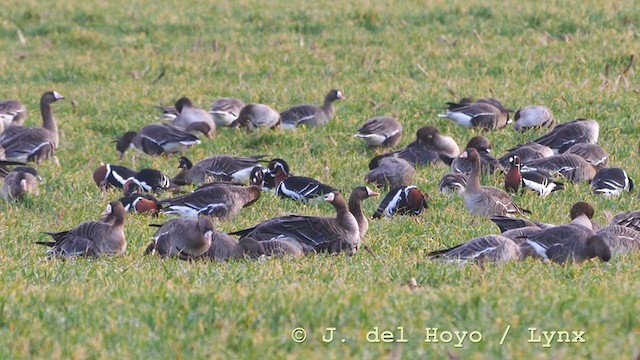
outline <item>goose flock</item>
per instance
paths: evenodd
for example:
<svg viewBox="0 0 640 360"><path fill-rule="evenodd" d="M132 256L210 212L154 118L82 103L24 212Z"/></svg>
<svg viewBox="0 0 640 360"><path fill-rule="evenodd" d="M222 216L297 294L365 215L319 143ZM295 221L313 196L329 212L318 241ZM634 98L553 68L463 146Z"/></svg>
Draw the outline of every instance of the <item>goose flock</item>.
<svg viewBox="0 0 640 360"><path fill-rule="evenodd" d="M357 186L346 199L334 187L307 176L295 175L285 160L261 154L250 156L216 155L194 161L183 155L187 149L215 136L217 127L235 127L251 133L259 129L311 127L325 126L335 114L334 102L345 98L340 90L332 89L326 95L322 105L296 105L280 113L266 104L246 103L237 98L220 98L213 101L209 111L196 107L188 97L182 97L172 106L161 106L160 122L146 125L136 131L128 131L113 142L121 160L130 147L151 156L180 154L177 174L171 177L155 169L133 169L117 164L101 164L91 176L105 198L115 191L122 191L120 199L109 202L100 220L83 222L69 231L46 232L53 240L35 242L48 247L46 257L122 255L127 247L124 230L126 212L174 215L164 224L150 224L158 228L144 253L189 260L202 259L224 260L276 256L298 257L313 252L354 254L363 246L370 224L360 205L363 200L381 195L367 186ZM511 261L531 257L554 262L580 261L595 258L608 262L613 255L640 250L640 211L628 211L616 215L607 226L601 227L592 220L595 211L589 203L576 202L569 212L571 222L564 224L548 224L527 220L524 216L536 216L516 202L514 195L529 189L544 198L564 189L564 182L590 182L594 193L606 196L621 196L633 190L633 182L622 168L609 167L608 153L598 145L599 123L593 119L580 119L558 124L549 108L535 105L522 107L511 120L510 111L494 98L480 99L465 98L447 104L446 111L438 115L467 128L479 129L483 133L503 129L512 123L514 131L522 132L535 128L546 130L546 134L533 141L515 145L499 158L494 157L490 140L483 135L473 136L462 151L455 140L430 124L421 127L406 147L377 155L369 163L369 171L361 179L387 192L372 217L376 219L405 215L416 216L428 208L428 195L414 184L417 168L425 166L451 169L441 179L438 192L462 197L466 212L488 218L498 226L500 233L480 236L450 248L429 252L428 258L455 261ZM4 179L0 194L7 201L19 201L26 196L37 196L40 179L36 169L26 163L38 164L48 159L58 162L55 154L59 144L58 128L52 113L52 104L65 98L54 90L43 93L40 103L42 127L25 127L26 108L17 100L0 100L0 177ZM267 219L250 227L226 234L215 230L215 221L230 221L244 208L258 202L264 190L297 202L326 201L335 208L335 217L294 214ZM403 133L403 125L393 117L379 116L367 120L353 135L371 147L394 149L398 145ZM504 174L504 190L481 184L482 174ZM185 185L198 186L191 193L182 189Z"/></svg>

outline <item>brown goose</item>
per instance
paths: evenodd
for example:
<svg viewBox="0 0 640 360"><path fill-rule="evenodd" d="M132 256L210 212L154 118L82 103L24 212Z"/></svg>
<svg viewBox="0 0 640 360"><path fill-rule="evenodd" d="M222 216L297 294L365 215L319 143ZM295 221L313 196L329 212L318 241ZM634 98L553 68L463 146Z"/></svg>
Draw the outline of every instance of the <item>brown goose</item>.
<svg viewBox="0 0 640 360"><path fill-rule="evenodd" d="M5 150L5 156L7 160L26 162L32 161L39 163L47 158L52 157L58 146L59 141L57 124L55 119L52 114L51 107L52 103L64 98L65 97L54 91L48 91L43 94L40 102L40 106L43 122L41 127L32 128L19 126L13 126L6 129L0 139L0 146Z"/></svg>
<svg viewBox="0 0 640 360"><path fill-rule="evenodd" d="M359 234L361 243L363 241L365 236L368 231L369 225L367 218L364 214L361 202L365 199L379 196L379 193L373 191L369 188L365 186L359 186L354 188L349 198L348 202L348 206L349 212L353 215L356 220L358 224Z"/></svg>
<svg viewBox="0 0 640 360"><path fill-rule="evenodd" d="M466 150L459 156L470 160L472 167L467 182L467 186L463 195L466 208L470 213L485 216L529 213L529 211L520 207L512 201L508 194L501 190L490 186L481 186L480 181L480 156L478 152L474 147Z"/></svg>
<svg viewBox="0 0 640 360"><path fill-rule="evenodd" d="M27 111L24 105L20 103L20 101L12 99L7 100L0 100L0 122L2 122L3 128L7 128L11 126L18 126L22 125L27 114Z"/></svg>
<svg viewBox="0 0 640 360"><path fill-rule="evenodd" d="M245 105L240 99L234 98L226 97L217 99L211 104L209 112L213 117L215 123L217 127L228 127L237 119L240 112Z"/></svg>
<svg viewBox="0 0 640 360"><path fill-rule="evenodd" d="M153 237L154 241L145 252L158 253L161 257L172 256L185 260L191 260L204 254L210 247L212 243L212 238L215 231L213 224L208 216L201 216L196 220L178 218L169 220L168 222L160 226Z"/></svg>
<svg viewBox="0 0 640 360"><path fill-rule="evenodd" d="M181 97L175 104L175 108L178 112L178 116L170 122L172 125L186 132L191 133L196 128L205 128L209 131L202 132L209 138L214 136L216 132L216 124L211 114L204 110L193 105L190 99L186 97ZM194 125L199 123L206 124L206 127L194 127Z"/></svg>
<svg viewBox="0 0 640 360"><path fill-rule="evenodd" d="M302 248L299 243L279 240L258 241L251 237L247 237L243 238L238 241L229 235L221 233L215 233L210 248L199 258L221 261L226 261L232 259L240 259L245 257L256 258L260 256L275 257L281 257L286 256L297 257L305 255Z"/></svg>
<svg viewBox="0 0 640 360"><path fill-rule="evenodd" d="M257 155L246 157L242 157L226 155L218 155L206 158L193 165L191 161L185 157L180 158L179 168L182 170L175 176L173 180L177 185L196 184L201 184L210 181L230 181L245 182L249 179L252 169L267 155Z"/></svg>
<svg viewBox="0 0 640 360"><path fill-rule="evenodd" d="M514 156L518 156L523 164L525 164L532 160L544 158L553 156L554 154L553 150L549 147L538 144L534 142L527 142L516 146L508 150L507 154L498 159L499 163L505 168L509 168L510 159Z"/></svg>
<svg viewBox="0 0 640 360"><path fill-rule="evenodd" d="M406 186L411 185L415 177L415 169L410 163L400 158L390 157L386 157L379 161L378 166L365 175L364 180L368 183L374 183L380 187L388 186L391 187Z"/></svg>
<svg viewBox="0 0 640 360"><path fill-rule="evenodd" d="M438 114L438 117L451 119L459 125L469 128L476 128L490 130L494 130L504 128L507 124L511 122L508 111L496 103L482 102L479 101L467 104L462 104L456 107L449 107L450 110L443 114Z"/></svg>
<svg viewBox="0 0 640 360"><path fill-rule="evenodd" d="M564 153L577 155L583 158L597 170L605 169L608 166L609 156L607 152L603 148L596 144L588 143L580 143L572 146Z"/></svg>
<svg viewBox="0 0 640 360"><path fill-rule="evenodd" d="M25 195L29 194L38 195L39 193L38 186L40 179L35 168L24 166L18 166L11 171L5 176L0 173L0 177L5 177L4 182L0 190L0 196L6 200L21 200Z"/></svg>
<svg viewBox="0 0 640 360"><path fill-rule="evenodd" d="M104 221L87 221L70 230L56 233L46 233L54 238L54 242L35 242L38 244L50 247L47 253L47 258L60 257L90 256L111 255L122 255L126 249L126 241L124 232L125 210L123 205L118 201L114 201L108 204L103 216L106 216Z"/></svg>
<svg viewBox="0 0 640 360"><path fill-rule="evenodd" d="M239 126L244 127L247 133L258 128L263 127L272 129L281 125L281 115L275 110L264 104L248 104L242 108L237 118L230 126L235 127Z"/></svg>
<svg viewBox="0 0 640 360"><path fill-rule="evenodd" d="M442 259L468 261L466 260L483 261L487 261L502 262L521 259L522 255L520 246L515 242L509 238L499 235L485 235L468 241L448 249L434 251L427 254L427 257Z"/></svg>
<svg viewBox="0 0 640 360"><path fill-rule="evenodd" d="M193 218L197 218L201 215L205 215L217 218L221 220L227 220L236 216L241 210L244 207L250 206L258 200L261 194L261 189L257 186L245 186L237 184L225 183L220 183L204 187L191 193L172 198L159 201L158 204L162 205L161 212L172 214L178 214L183 217Z"/></svg>
<svg viewBox="0 0 640 360"><path fill-rule="evenodd" d="M345 99L341 91L333 89L329 91L326 95L322 106L310 105L300 105L289 108L280 114L283 128L291 129L302 125L306 125L312 127L322 126L327 124L330 121L334 114L334 107L333 103L337 100Z"/></svg>
<svg viewBox="0 0 640 360"><path fill-rule="evenodd" d="M359 247L360 243L359 225L355 217L351 214L343 197L337 192L333 192L325 196L325 201L332 203L336 210L336 218L328 217L297 215L291 215L269 219L252 227L231 233L233 235L240 235L241 238L249 236L259 241L263 241L275 239L281 239L291 241L297 241L303 248L305 252L314 251L326 251L330 253L344 252L350 255L354 254Z"/></svg>
<svg viewBox="0 0 640 360"><path fill-rule="evenodd" d="M504 172L505 170L495 157L491 153L492 144L489 139L483 136L474 136L469 141L465 149L473 148L477 150L480 156L481 170L484 173L492 174L498 171ZM451 172L467 174L471 172L471 162L467 159L459 156L452 159L441 155L441 159L447 164L451 165Z"/></svg>
<svg viewBox="0 0 640 360"><path fill-rule="evenodd" d="M640 232L640 210L635 210L633 211L627 211L621 212L617 214L613 217L609 223L609 225L618 225L630 228Z"/></svg>
<svg viewBox="0 0 640 360"><path fill-rule="evenodd" d="M467 185L467 175L460 173L450 173L444 175L441 179L439 183L439 192L446 195L455 194L459 195L463 195L464 192Z"/></svg>
<svg viewBox="0 0 640 360"><path fill-rule="evenodd" d="M133 147L146 154L154 156L171 154L184 151L187 147L201 143L196 136L191 134L187 131L183 131L169 124L149 124L140 129L138 132L131 131L124 134L115 141L120 160L128 148ZM196 128L201 124L195 124Z"/></svg>
<svg viewBox="0 0 640 360"><path fill-rule="evenodd" d="M359 128L354 136L363 140L371 147L395 147L399 142L401 138L403 129L402 124L392 117L384 116L370 118Z"/></svg>
<svg viewBox="0 0 640 360"><path fill-rule="evenodd" d="M602 238L611 250L612 255L621 254L629 252L635 252L640 251L640 232L631 228L618 225L610 225L597 230L596 229L596 234Z"/></svg>
<svg viewBox="0 0 640 360"><path fill-rule="evenodd" d="M597 143L599 135L599 125L597 121L588 119L579 119L558 125L554 128L550 132L535 140L536 143L547 146L553 150L555 154L562 154L572 146L579 143Z"/></svg>
<svg viewBox="0 0 640 360"><path fill-rule="evenodd" d="M539 129L547 128L551 129L555 127L556 121L551 110L544 106L530 105L516 111L514 118L513 128L517 131L523 132L527 130L541 128Z"/></svg>
<svg viewBox="0 0 640 360"><path fill-rule="evenodd" d="M529 161L521 166L521 172L524 173L534 171L545 171L553 175L560 175L567 180L573 182L590 181L594 178L597 171L593 166L581 157L577 155L564 153L566 154L556 155L549 157Z"/></svg>

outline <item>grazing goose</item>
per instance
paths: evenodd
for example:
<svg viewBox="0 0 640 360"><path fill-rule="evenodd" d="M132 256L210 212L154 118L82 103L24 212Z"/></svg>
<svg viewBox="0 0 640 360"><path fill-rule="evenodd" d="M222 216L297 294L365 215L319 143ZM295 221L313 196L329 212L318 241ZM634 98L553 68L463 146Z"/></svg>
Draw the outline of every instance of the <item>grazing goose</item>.
<svg viewBox="0 0 640 360"><path fill-rule="evenodd" d="M555 180L555 178L548 172L543 170L533 171L523 173L520 171L521 167L520 159L517 155L513 155L510 160L510 167L505 176L505 189L509 192L517 193L520 188L524 189L526 187L538 192L541 197L545 197L552 192L564 189L564 184Z"/></svg>
<svg viewBox="0 0 640 360"><path fill-rule="evenodd" d="M300 105L289 108L280 114L283 128L291 129L301 125L306 125L312 127L322 126L327 124L330 121L334 114L334 101L344 99L344 97L341 91L333 89L329 91L326 95L322 106L310 105Z"/></svg>
<svg viewBox="0 0 640 360"><path fill-rule="evenodd" d="M481 170L483 173L492 174L498 171L504 172L504 169L497 159L491 155L491 151L492 145L489 139L483 136L474 136L467 144L466 149L473 148L477 150L480 156ZM451 171L454 173L460 173L467 174L471 172L472 163L469 159L458 156L454 158L449 158L443 155L442 154L441 158L445 163L451 166Z"/></svg>
<svg viewBox="0 0 640 360"><path fill-rule="evenodd" d="M470 148L463 152L459 157L467 158L471 161L472 167L467 182L467 186L463 195L465 206L470 213L485 216L529 213L529 211L520 207L512 201L508 194L501 190L490 186L481 186L480 181L480 156L478 152L475 148Z"/></svg>
<svg viewBox="0 0 640 360"><path fill-rule="evenodd" d="M455 157L459 155L460 151L458 145L451 137L442 135L437 128L430 126L425 126L416 131L416 140L407 145L404 149L376 156L369 162L369 169L372 170L377 167L380 160L387 157L393 157L400 158L407 161L415 167L440 162L440 156L451 157Z"/></svg>
<svg viewBox="0 0 640 360"><path fill-rule="evenodd" d="M460 173L450 173L444 175L441 179L439 183L439 192L446 195L453 194L463 195L464 192L467 185L467 175Z"/></svg>
<svg viewBox="0 0 640 360"><path fill-rule="evenodd" d="M7 100L0 100L0 122L2 122L3 128L7 128L11 126L18 126L22 125L27 114L27 111L24 105L17 100L9 99Z"/></svg>
<svg viewBox="0 0 640 360"><path fill-rule="evenodd" d="M535 140L536 143L547 146L553 150L555 154L562 154L575 144L582 143L597 143L599 135L599 125L597 121L588 119L579 119L558 125L545 135Z"/></svg>
<svg viewBox="0 0 640 360"><path fill-rule="evenodd" d="M6 174L0 174L0 177L4 177L4 181L2 186L0 189L0 196L6 200L21 200L25 195L30 194L37 195L39 194L38 185L41 179L35 168L24 166L18 166Z"/></svg>
<svg viewBox="0 0 640 360"><path fill-rule="evenodd" d="M196 218L202 214L223 220L227 220L236 216L240 211L244 207L250 206L259 199L261 192L260 188L256 186L246 186L237 184L225 183L220 183L207 186L188 194L160 201L159 204L163 206L161 212L172 214L178 214L183 217Z"/></svg>
<svg viewBox="0 0 640 360"><path fill-rule="evenodd" d="M572 154L577 155L583 158L597 170L600 170L608 166L609 156L606 151L597 144L587 143L580 143L572 146L563 154Z"/></svg>
<svg viewBox="0 0 640 360"><path fill-rule="evenodd" d="M102 214L104 221L87 221L70 230L56 233L47 233L55 240L52 242L36 242L36 244L44 245L50 247L47 253L47 259L55 257L94 256L107 255L123 255L126 249L126 241L124 232L125 212L124 206L118 201L113 201L107 205L105 212Z"/></svg>
<svg viewBox="0 0 640 360"><path fill-rule="evenodd" d="M296 201L307 201L316 200L323 197L327 194L337 190L312 178L303 176L291 176L279 160L271 161L268 166L268 172L275 172L275 193L282 198L289 198Z"/></svg>
<svg viewBox="0 0 640 360"><path fill-rule="evenodd" d="M517 131L523 132L532 129L544 129L546 128L551 129L555 127L556 121L551 110L545 106L529 105L516 111L514 118L513 128Z"/></svg>
<svg viewBox="0 0 640 360"><path fill-rule="evenodd" d="M175 104L175 108L179 115L170 123L177 128L186 132L191 133L193 129L197 129L204 128L209 130L201 132L209 138L214 137L216 130L216 125L211 114L208 112L193 105L190 99L186 97L181 97ZM197 123L206 124L206 127L197 127Z"/></svg>
<svg viewBox="0 0 640 360"><path fill-rule="evenodd" d="M106 189L106 188L111 187L122 189L126 181L135 175L136 171L121 165L109 164L102 164L94 171L93 176L94 181L98 187Z"/></svg>
<svg viewBox="0 0 640 360"><path fill-rule="evenodd" d="M608 197L611 196L618 196L625 192L629 192L633 190L633 181L623 169L619 168L605 168L598 171L591 182L591 187L596 194L602 194Z"/></svg>
<svg viewBox="0 0 640 360"><path fill-rule="evenodd" d="M553 176L560 174L564 178L569 181L575 182L586 181L591 181L594 177L596 173L596 169L580 156L572 154L561 154L535 160L532 160L522 165L521 170L523 172L545 171L549 173Z"/></svg>
<svg viewBox="0 0 640 360"><path fill-rule="evenodd" d="M500 235L485 235L468 241L448 249L434 251L427 254L427 257L439 259L467 261L467 260L480 261L485 261L502 262L514 260L520 260L522 256L520 246L511 239Z"/></svg>
<svg viewBox="0 0 640 360"><path fill-rule="evenodd" d="M116 140L116 149L121 160L126 150L130 147L134 147L140 151L153 156L162 155L166 155L184 151L187 147L201 143L196 136L191 134L187 131L183 131L169 124L150 124L145 126L137 132L129 131ZM196 127L201 124L195 124Z"/></svg>
<svg viewBox="0 0 640 360"><path fill-rule="evenodd" d="M354 215L350 212L344 199L338 192L333 192L325 196L325 201L329 202L336 208L336 217L330 217L295 215L291 215L269 219L252 227L231 233L233 235L240 235L241 238L249 236L259 241L278 239L290 241L297 241L303 248L305 252L314 251L326 251L330 253L337 253L344 252L350 255L354 254L359 247L360 243L359 225Z"/></svg>
<svg viewBox="0 0 640 360"><path fill-rule="evenodd" d="M211 104L209 112L213 117L213 119L217 127L227 127L231 125L238 117L240 112L245 105L240 99L234 98L226 97L217 99Z"/></svg>
<svg viewBox="0 0 640 360"><path fill-rule="evenodd" d="M538 144L534 142L527 142L516 146L508 150L507 154L498 159L499 163L505 168L509 167L510 158L515 155L519 157L522 164L526 164L529 161L553 156L554 154L553 150L549 147Z"/></svg>
<svg viewBox="0 0 640 360"><path fill-rule="evenodd" d="M613 256L614 255L640 251L640 232L628 227L616 225L610 225L594 231L603 239L610 249Z"/></svg>
<svg viewBox="0 0 640 360"><path fill-rule="evenodd" d="M21 162L12 161L0 160L0 178L4 178L5 177L12 171L9 167L9 166L18 165L25 165L25 163Z"/></svg>
<svg viewBox="0 0 640 360"><path fill-rule="evenodd" d="M147 249L144 253L156 253L162 257L172 256L185 260L192 260L206 253L212 244L212 238L215 231L211 219L206 216L201 216L195 220L181 218L171 219L167 223L160 225L153 237L154 241Z"/></svg>
<svg viewBox="0 0 640 360"><path fill-rule="evenodd" d="M42 127L34 128L15 126L5 129L0 141L0 146L4 149L6 159L14 161L27 162L33 161L39 163L43 160L53 156L59 142L58 129L55 118L52 116L51 104L65 97L54 91L48 91L42 95L40 103L40 108L43 120Z"/></svg>
<svg viewBox="0 0 640 360"><path fill-rule="evenodd" d="M137 191L146 192L156 192L160 190L164 190L175 189L176 187L167 176L158 170L146 168L139 171L132 176L128 178L122 186L125 196L130 195Z"/></svg>
<svg viewBox="0 0 640 360"><path fill-rule="evenodd" d="M227 155L218 155L206 158L193 165L191 161L185 157L179 158L179 164L180 172L175 176L173 180L177 185L200 184L210 181L229 181L246 182L250 177L252 169L267 155L257 155L246 157L242 157Z"/></svg>
<svg viewBox="0 0 640 360"><path fill-rule="evenodd" d="M427 200L427 195L416 186L412 185L408 186L396 187L389 192L382 200L377 209L373 215L374 220L383 216L390 218L396 214L401 215L407 215L416 216L421 214L428 207Z"/></svg>
<svg viewBox="0 0 640 360"><path fill-rule="evenodd" d="M395 147L401 139L403 128L400 122L391 117L385 116L370 118L359 128L354 136L363 140L371 147Z"/></svg>
<svg viewBox="0 0 640 360"><path fill-rule="evenodd" d="M247 133L258 128L264 127L272 129L281 125L281 114L267 105L261 104L248 104L242 108L237 118L230 126L232 127L236 127L240 126L245 128Z"/></svg>
<svg viewBox="0 0 640 360"><path fill-rule="evenodd" d="M634 211L627 211L621 212L617 214L613 217L609 223L609 225L618 225L630 228L640 232L640 210L636 210Z"/></svg>
<svg viewBox="0 0 640 360"><path fill-rule="evenodd" d="M377 167L372 170L365 175L364 180L368 183L375 183L378 187L390 186L388 187L406 186L411 184L415 177L415 169L410 163L400 158L391 157L387 157L380 160Z"/></svg>
<svg viewBox="0 0 640 360"><path fill-rule="evenodd" d="M147 194L137 193L133 193L133 194L126 196L120 198L119 200L123 205L126 211L136 213L142 213L154 215L157 215L162 206L159 203L158 199L151 195Z"/></svg>
<svg viewBox="0 0 640 360"><path fill-rule="evenodd" d="M504 128L510 121L508 111L502 107L497 107L498 103L483 102L478 101L468 104L460 104L460 106L455 106L449 105L449 110L443 114L438 114L438 117L444 118L448 118L454 121L459 125L468 128L476 128L488 130L494 130Z"/></svg>

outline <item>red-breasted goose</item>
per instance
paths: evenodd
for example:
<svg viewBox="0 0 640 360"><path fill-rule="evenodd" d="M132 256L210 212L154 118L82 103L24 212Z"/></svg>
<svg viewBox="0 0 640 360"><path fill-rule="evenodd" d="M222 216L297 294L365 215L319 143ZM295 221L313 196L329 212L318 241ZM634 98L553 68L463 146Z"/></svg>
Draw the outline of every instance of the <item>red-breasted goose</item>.
<svg viewBox="0 0 640 360"><path fill-rule="evenodd" d="M26 166L20 166L16 167L5 175L0 170L0 178L4 177L4 181L0 190L0 196L6 200L21 200L26 194L38 195L39 193L38 184L41 179L37 172L34 168Z"/></svg>
<svg viewBox="0 0 640 360"><path fill-rule="evenodd" d="M383 216L390 218L397 214L400 215L407 215L416 216L421 214L428 207L427 200L428 196L416 186L412 185L409 186L395 187L384 197L373 215L374 220Z"/></svg>
<svg viewBox="0 0 640 360"><path fill-rule="evenodd" d="M401 138L403 129L402 124L392 117L384 116L370 118L359 128L354 136L363 140L371 147L395 147L399 142Z"/></svg>
<svg viewBox="0 0 640 360"><path fill-rule="evenodd" d="M597 143L599 135L599 125L597 121L589 119L578 119L558 125L545 135L535 140L536 143L550 147L554 152L556 154L562 154L572 146L579 143Z"/></svg>
<svg viewBox="0 0 640 360"><path fill-rule="evenodd" d="M26 162L32 161L39 163L43 160L53 156L59 142L58 129L55 118L52 116L51 104L65 97L54 91L48 91L43 94L40 101L40 108L43 120L42 127L37 127L33 128L18 126L13 126L6 129L0 138L0 146L5 150L5 156L7 160Z"/></svg>
<svg viewBox="0 0 640 360"><path fill-rule="evenodd" d="M534 105L530 105L520 109L515 112L514 119L513 128L517 131L523 132L532 129L551 129L555 127L556 121L551 110L544 106Z"/></svg>
<svg viewBox="0 0 640 360"><path fill-rule="evenodd" d="M197 218L200 215L206 215L217 218L221 220L227 220L232 218L239 213L242 208L249 206L256 202L260 197L261 191L259 187L255 186L246 186L238 184L222 183L207 186L188 194L168 199L162 200L158 203L163 206L161 212L172 214L178 214L183 217Z"/></svg>
<svg viewBox="0 0 640 360"><path fill-rule="evenodd" d="M133 193L133 194L126 196L120 198L119 200L124 206L126 211L136 213L142 213L146 214L157 215L162 206L159 203L158 199L151 195L142 193Z"/></svg>
<svg viewBox="0 0 640 360"><path fill-rule="evenodd" d="M217 99L211 104L209 112L213 117L215 123L217 127L227 127L231 125L238 117L240 112L245 105L240 99L227 97Z"/></svg>
<svg viewBox="0 0 640 360"><path fill-rule="evenodd" d="M268 168L270 172L272 167L275 172L275 182L276 186L274 190L277 195L283 198L288 198L297 201L302 201L304 202L323 198L327 194L336 191L334 188L310 177L300 176L291 176L277 158L275 166L272 160L269 164Z"/></svg>
<svg viewBox="0 0 640 360"><path fill-rule="evenodd" d="M206 158L193 165L191 161L185 157L179 158L179 164L180 172L174 177L173 181L179 185L194 184L201 184L210 181L228 181L247 182L250 176L252 169L267 155L256 155L245 157L226 155L218 155Z"/></svg>
<svg viewBox="0 0 640 360"><path fill-rule="evenodd" d="M235 121L229 126L234 127L244 127L247 133L258 128L263 127L272 129L281 125L280 113L265 104L248 104L243 107Z"/></svg>
<svg viewBox="0 0 640 360"><path fill-rule="evenodd" d="M439 192L446 195L453 194L463 195L464 192L467 185L467 175L460 173L450 173L444 175L441 179L439 183Z"/></svg>
<svg viewBox="0 0 640 360"><path fill-rule="evenodd" d="M112 164L102 164L93 172L93 179L97 186L101 188L105 188L112 187L122 189L127 180L135 175L136 171L124 166Z"/></svg>
<svg viewBox="0 0 640 360"><path fill-rule="evenodd" d="M127 179L123 185L123 191L126 196L130 195L137 191L146 192L156 192L160 190L165 190L176 189L176 187L167 176L158 170L146 168L139 171Z"/></svg>
<svg viewBox="0 0 640 360"><path fill-rule="evenodd" d="M55 240L52 242L35 242L38 244L50 247L47 253L47 258L60 257L90 256L111 255L120 255L124 254L127 245L124 232L125 212L124 206L118 201L113 201L107 205L106 211L103 213L104 221L87 221L70 230L56 233L47 233Z"/></svg>
<svg viewBox="0 0 640 360"><path fill-rule="evenodd" d="M475 148L469 148L462 153L460 157L470 159L472 166L468 179L467 186L463 195L465 206L470 213L485 216L498 215L519 214L528 213L529 211L520 207L510 198L508 194L501 190L490 186L481 186L480 181L480 156L478 152Z"/></svg>
<svg viewBox="0 0 640 360"><path fill-rule="evenodd" d="M25 106L18 100L12 99L6 100L0 100L0 122L2 122L5 128L12 126L18 126L22 125L27 114L27 110Z"/></svg>
<svg viewBox="0 0 640 360"><path fill-rule="evenodd" d="M400 158L390 157L385 157L380 160L377 167L366 174L364 178L365 182L369 183L373 183L380 187L389 186L389 187L406 186L412 184L415 177L415 169L410 163Z"/></svg>
<svg viewBox="0 0 640 360"><path fill-rule="evenodd" d="M520 159L517 155L513 155L510 160L510 167L508 171L505 175L505 189L509 192L517 193L520 189L524 190L525 187L529 188L537 192L542 197L546 196L552 192L564 189L564 184L558 181L548 172L544 170L531 171L523 173L520 171L521 167Z"/></svg>
<svg viewBox="0 0 640 360"><path fill-rule="evenodd" d="M336 208L336 217L307 216L303 215L291 215L269 219L252 227L231 233L243 237L249 236L259 241L278 239L294 239L299 242L306 252L313 251L326 251L330 253L344 252L350 255L354 254L359 247L360 243L359 225L353 214L349 210L343 197L337 191L326 195L325 201L330 202Z"/></svg>
<svg viewBox="0 0 640 360"><path fill-rule="evenodd" d="M565 179L572 182L591 181L594 177L596 173L596 169L580 156L572 154L566 154L556 155L549 157L529 161L526 163L522 164L521 171L522 173L534 171L545 171L550 173L554 176L559 174Z"/></svg>
<svg viewBox="0 0 640 360"><path fill-rule="evenodd" d="M607 152L603 148L596 144L588 143L580 143L572 146L564 153L577 155L583 158L597 170L600 170L608 166L609 156Z"/></svg>
<svg viewBox="0 0 640 360"><path fill-rule="evenodd" d="M636 252L640 251L640 232L632 228L618 225L610 225L597 230L596 229L596 234L602 238L611 250L612 255L621 254L631 252Z"/></svg>
<svg viewBox="0 0 640 360"><path fill-rule="evenodd" d="M484 173L492 174L498 171L504 172L504 169L498 161L491 153L492 144L489 139L483 136L474 136L469 141L465 149L473 148L477 150L480 156L481 170ZM462 173L466 174L470 173L472 165L469 159L458 156L452 159L446 157L442 154L441 158L445 163L451 165L451 171L455 173Z"/></svg>
<svg viewBox="0 0 640 360"><path fill-rule="evenodd" d="M127 132L116 140L116 148L118 152L119 158L123 157L125 151L130 147L134 147L140 151L153 156L171 154L184 151L187 147L201 143L196 136L181 130L169 124L150 124L145 126L137 132Z"/></svg>
<svg viewBox="0 0 640 360"><path fill-rule="evenodd" d="M442 114L438 114L438 117L444 118L448 118L454 121L459 125L469 128L476 128L490 130L494 130L504 128L510 121L508 111L503 108L496 107L497 103L483 102L478 101L471 103L452 107L450 104L450 110Z"/></svg>
<svg viewBox="0 0 640 360"><path fill-rule="evenodd" d="M175 108L178 112L178 116L170 123L183 131L191 133L190 130L194 128L193 124L202 123L207 125L208 132L202 132L209 138L213 137L216 132L216 125L212 116L210 113L193 105L190 99L186 97L179 98L175 104Z"/></svg>
<svg viewBox="0 0 640 360"><path fill-rule="evenodd" d="M313 127L326 125L330 121L334 114L334 107L333 103L337 100L345 99L340 90L332 89L326 95L322 106L310 105L300 105L289 108L280 114L282 121L282 127L289 129L302 125Z"/></svg>
<svg viewBox="0 0 640 360"><path fill-rule="evenodd" d="M507 154L498 159L499 163L505 168L509 168L510 158L515 155L519 157L522 164L526 164L528 162L532 160L544 158L553 156L554 154L553 150L546 146L533 142L525 142L514 147L508 150Z"/></svg>
<svg viewBox="0 0 640 360"><path fill-rule="evenodd" d="M619 168L605 168L598 171L591 182L591 187L596 194L602 194L608 197L611 196L618 196L625 192L629 192L633 190L633 181L623 169Z"/></svg>
<svg viewBox="0 0 640 360"><path fill-rule="evenodd" d="M160 226L153 237L154 241L147 249L145 253L157 254L163 257L171 256L186 260L192 260L204 254L210 248L215 230L213 224L209 218L205 216L201 216L195 220L180 218L172 219Z"/></svg>
<svg viewBox="0 0 640 360"><path fill-rule="evenodd" d="M511 239L500 235L485 235L468 241L447 249L434 251L427 254L428 258L464 261L485 261L502 262L516 260L520 260L522 257L521 249L519 245Z"/></svg>

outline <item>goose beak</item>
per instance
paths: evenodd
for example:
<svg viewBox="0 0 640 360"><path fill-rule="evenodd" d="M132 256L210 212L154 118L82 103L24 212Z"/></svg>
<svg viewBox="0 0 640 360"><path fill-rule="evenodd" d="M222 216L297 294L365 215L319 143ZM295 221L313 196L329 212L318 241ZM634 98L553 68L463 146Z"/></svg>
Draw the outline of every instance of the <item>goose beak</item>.
<svg viewBox="0 0 640 360"><path fill-rule="evenodd" d="M335 194L334 193L330 193L326 195L324 200L327 202L333 202L335 198Z"/></svg>
<svg viewBox="0 0 640 360"><path fill-rule="evenodd" d="M459 158L466 159L468 157L468 153L469 152L465 151L459 155Z"/></svg>

